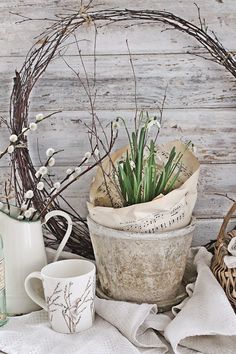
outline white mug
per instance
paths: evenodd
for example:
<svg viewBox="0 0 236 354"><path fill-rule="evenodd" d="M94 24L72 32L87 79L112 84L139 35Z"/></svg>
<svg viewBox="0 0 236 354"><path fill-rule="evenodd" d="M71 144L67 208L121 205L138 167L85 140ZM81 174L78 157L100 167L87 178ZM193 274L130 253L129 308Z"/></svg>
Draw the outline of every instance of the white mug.
<svg viewBox="0 0 236 354"><path fill-rule="evenodd" d="M36 303L48 312L49 321L53 330L62 333L74 333L83 331L91 327L94 320L94 304L96 281L95 272L95 266L92 262L85 260L71 259L60 261L46 265L40 272L34 272L28 275L25 281L25 289L29 297ZM36 278L41 280L43 284L44 296L44 300L35 290L30 282Z"/></svg>

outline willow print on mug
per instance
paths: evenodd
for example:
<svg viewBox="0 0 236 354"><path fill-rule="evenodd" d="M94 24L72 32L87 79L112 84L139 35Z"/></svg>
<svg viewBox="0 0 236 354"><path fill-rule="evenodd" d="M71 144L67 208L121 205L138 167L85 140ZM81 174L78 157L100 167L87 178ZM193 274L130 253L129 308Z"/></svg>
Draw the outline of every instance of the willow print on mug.
<svg viewBox="0 0 236 354"><path fill-rule="evenodd" d="M32 299L35 302L48 312L49 321L53 330L63 333L73 333L80 332L89 328L93 325L94 318L95 276L95 267L92 262L84 260L64 260L47 265L39 272L33 272L25 279L25 288L27 293ZM34 278L42 280L44 292L45 301L40 295L36 293L33 287Z"/></svg>

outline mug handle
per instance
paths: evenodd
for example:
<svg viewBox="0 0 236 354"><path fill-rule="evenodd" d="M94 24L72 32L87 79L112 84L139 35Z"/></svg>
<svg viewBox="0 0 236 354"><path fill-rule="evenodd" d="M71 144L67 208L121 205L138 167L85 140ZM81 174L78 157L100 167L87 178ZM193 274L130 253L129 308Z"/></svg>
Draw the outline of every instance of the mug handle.
<svg viewBox="0 0 236 354"><path fill-rule="evenodd" d="M54 257L53 262L55 262L57 261L67 242L69 238L72 231L72 220L70 216L66 213L63 211L59 210L55 210L46 214L44 223L42 224L46 224L50 218L54 217L55 216L60 216L64 217L67 221L68 225L67 230L58 248Z"/></svg>
<svg viewBox="0 0 236 354"><path fill-rule="evenodd" d="M33 272L27 276L25 280L25 289L27 294L34 302L45 310L48 311L45 299L42 298L33 288L30 281L32 280L30 279L38 279L42 281L43 279L40 273L41 272Z"/></svg>

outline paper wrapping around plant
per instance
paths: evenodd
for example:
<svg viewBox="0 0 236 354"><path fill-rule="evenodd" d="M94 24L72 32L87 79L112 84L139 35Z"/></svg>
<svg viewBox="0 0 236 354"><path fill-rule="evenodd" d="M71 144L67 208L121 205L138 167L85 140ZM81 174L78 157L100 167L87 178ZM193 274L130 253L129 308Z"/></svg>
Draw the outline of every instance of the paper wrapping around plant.
<svg viewBox="0 0 236 354"><path fill-rule="evenodd" d="M105 175L109 175L113 169L112 164L115 164L126 156L127 146L121 149L112 154L110 159L107 158L103 163L103 170L107 173L102 172L102 168L98 168L97 172L90 189L90 202L87 203L90 217L96 222L104 226L119 230L124 230L134 232L150 233L163 231L167 231L187 226L190 222L193 209L195 205L197 197L197 186L200 166L197 159L190 150L186 150L186 145L177 140L163 145L157 146L157 155L160 162L160 166L167 161L171 150L175 145L177 153L185 151L182 160L182 167L180 175L175 185L175 189L166 195L160 195L149 202L124 207L120 207L122 202L116 188ZM113 208L105 185L104 177L110 194L112 196Z"/></svg>

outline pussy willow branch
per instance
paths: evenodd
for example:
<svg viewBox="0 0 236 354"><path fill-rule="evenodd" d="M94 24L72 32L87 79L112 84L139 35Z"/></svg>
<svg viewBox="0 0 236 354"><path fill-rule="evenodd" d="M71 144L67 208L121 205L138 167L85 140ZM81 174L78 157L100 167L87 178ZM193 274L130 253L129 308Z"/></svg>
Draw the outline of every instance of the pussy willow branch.
<svg viewBox="0 0 236 354"><path fill-rule="evenodd" d="M46 38L39 40L30 50L20 71L15 73L14 84L10 100L10 108L9 112L11 133L18 135L21 133L23 127L28 125L28 117L29 99L31 92L37 81L45 71L50 63L58 54L59 48L71 33L68 29L68 27L75 16L71 16L60 30L52 31ZM45 190L42 191L34 190L37 182L35 175L36 171L32 162L28 148L26 138L24 141L26 148L15 149L11 157L11 162L13 174L12 180L17 204L21 205L25 191L31 189L35 191L33 203L36 209L40 211L44 210L48 196ZM83 218L75 214L74 219L80 223L73 228L73 232L68 244L72 251L79 253L85 256L92 257L93 253L86 223ZM64 218L58 218L58 220L54 219L50 219L47 225L47 229L53 234L58 242L63 238L67 226ZM62 209L55 200L55 202L50 204L50 208L55 209ZM50 244L53 242L50 239Z"/></svg>

